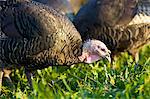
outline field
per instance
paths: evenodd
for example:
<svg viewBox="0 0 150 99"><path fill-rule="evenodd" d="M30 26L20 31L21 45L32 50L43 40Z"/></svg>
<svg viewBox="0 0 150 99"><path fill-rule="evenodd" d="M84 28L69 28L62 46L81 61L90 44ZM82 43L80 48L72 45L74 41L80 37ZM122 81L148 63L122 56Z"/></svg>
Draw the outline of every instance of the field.
<svg viewBox="0 0 150 99"><path fill-rule="evenodd" d="M57 67L55 66L35 71L32 79L33 83L33 91L28 85L27 78L26 78L23 67L21 70L13 70L11 76L13 84L13 85L7 82L8 81L3 82L2 92L1 93L0 98L3 99L9 99L7 98L16 99L14 98L21 99L71 99L69 98L76 99L92 99L90 98L97 99L109 99L113 98L118 99L149 99L150 95L150 46L146 46L140 51L139 56L139 60L136 64L132 57L131 57L127 52L123 53L118 57L110 64L105 60L91 64L77 64L70 67L65 66L61 67Z"/></svg>

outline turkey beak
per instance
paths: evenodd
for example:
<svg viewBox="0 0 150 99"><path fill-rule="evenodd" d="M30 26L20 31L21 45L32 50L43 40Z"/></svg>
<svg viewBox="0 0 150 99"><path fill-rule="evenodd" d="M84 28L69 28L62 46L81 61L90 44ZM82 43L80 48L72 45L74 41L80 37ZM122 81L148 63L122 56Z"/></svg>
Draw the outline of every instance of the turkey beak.
<svg viewBox="0 0 150 99"><path fill-rule="evenodd" d="M108 54L103 58L106 58L111 64L111 59L110 54Z"/></svg>
<svg viewBox="0 0 150 99"><path fill-rule="evenodd" d="M103 56L101 54L102 53L98 52L99 56L101 56L103 57L101 58L107 59L111 64L111 57L110 56L111 52L112 51L108 50L107 49L106 54L107 55Z"/></svg>
<svg viewBox="0 0 150 99"><path fill-rule="evenodd" d="M106 55L103 57L106 58L111 64L111 57L110 56L111 52L112 51L108 50Z"/></svg>

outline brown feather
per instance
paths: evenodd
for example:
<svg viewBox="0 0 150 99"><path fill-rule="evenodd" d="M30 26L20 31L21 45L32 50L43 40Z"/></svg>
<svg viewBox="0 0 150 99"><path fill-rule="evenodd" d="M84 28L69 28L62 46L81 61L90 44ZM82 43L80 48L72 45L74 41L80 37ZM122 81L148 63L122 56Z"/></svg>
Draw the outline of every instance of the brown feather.
<svg viewBox="0 0 150 99"><path fill-rule="evenodd" d="M132 19L136 13L137 8L136 7L138 2L136 1L138 0L114 0L116 1L110 0L89 0L86 5L85 5L80 9L75 18L75 22L77 20L81 22L81 21L85 20L84 21L92 19L91 21L94 20L98 23L101 24L106 24L110 26L120 25L124 25L129 23Z"/></svg>
<svg viewBox="0 0 150 99"><path fill-rule="evenodd" d="M88 39L93 39L91 38L97 39L103 41L112 52L113 54L117 54L118 52L127 51L132 52L130 53L135 54L144 44L148 44L150 41L150 23L146 21L140 23L129 25L129 23L133 21L134 17L135 14L135 16L139 13L137 12L143 13L147 13L147 17L150 18L149 14L148 16L149 10L149 8L144 2L138 2L138 6L136 0L118 0L114 1L106 0L89 0L89 2L84 6L80 10L74 20L74 23L77 29L80 33L83 40ZM127 22L122 21L124 20L127 20ZM124 13L125 10L128 13ZM127 6L127 2L129 3ZM143 18L144 20L144 16L142 16ZM145 10L143 9L148 8ZM123 22L121 23L120 25L120 22ZM122 25L121 25L122 23L124 24ZM147 1L149 0L144 0ZM142 4L142 8L141 6ZM118 7L119 5L119 9Z"/></svg>
<svg viewBox="0 0 150 99"><path fill-rule="evenodd" d="M82 54L81 53L82 41L80 35L68 18L61 14L51 8L36 2L30 2L24 1L22 2L18 2L13 5L14 6L9 6L2 10L1 14L2 20L2 32L4 32L8 38L1 38L1 45L2 52L0 56L1 60L5 63L10 64L14 64L18 65L18 64L26 66L30 64L30 66L35 66L32 68L40 68L40 66L55 65L69 65L80 62L77 57ZM12 20L6 20L10 18ZM12 23L10 24L7 23Z"/></svg>

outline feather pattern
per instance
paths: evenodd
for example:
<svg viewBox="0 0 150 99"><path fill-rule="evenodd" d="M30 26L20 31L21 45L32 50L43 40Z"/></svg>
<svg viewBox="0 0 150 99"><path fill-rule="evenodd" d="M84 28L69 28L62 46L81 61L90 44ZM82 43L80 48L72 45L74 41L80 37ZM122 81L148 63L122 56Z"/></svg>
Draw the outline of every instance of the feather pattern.
<svg viewBox="0 0 150 99"><path fill-rule="evenodd" d="M111 50L113 54L117 54L118 52L127 51L131 52L134 56L136 51L137 52L139 48L141 48L144 44L148 44L150 41L150 24L144 24L132 25L128 26L125 28L114 28L106 26L102 25L104 26L97 24L93 24L95 25L90 25L90 27L87 27L87 31L85 31L83 32L81 28L81 36L83 40L88 38L89 39L98 39L105 43L107 47Z"/></svg>
<svg viewBox="0 0 150 99"><path fill-rule="evenodd" d="M26 1L20 1L22 2L17 2L13 5L5 8L1 11L2 25L1 27L2 31L9 38L2 38L0 39L1 45L1 52L0 59L5 63L11 64L22 65L30 67L30 66L34 66L34 68L32 69L41 68L40 66L55 65L71 65L71 64L80 62L77 56L81 55L82 40L79 33L78 32L73 25L66 16L63 15L54 10L50 7L48 7L39 3L31 1L30 2Z"/></svg>
<svg viewBox="0 0 150 99"><path fill-rule="evenodd" d="M149 20L147 21L140 22L133 19L137 16L139 16L139 13L145 13L149 19L150 18L149 13L149 11L148 0L139 1L135 0L118 0L114 1L106 0L90 0L87 4L83 6L75 17L74 21L73 21L77 29L80 33L83 40L88 39L93 39L91 38L97 39L103 41L112 52L113 54L117 54L118 52L127 51L131 52L134 56L143 45L148 44L149 44L150 40L150 25ZM143 16L142 16L138 18L141 21L147 17ZM124 11L129 11L129 13L125 13ZM134 21L138 22L134 24L133 25ZM122 21L125 19L127 22ZM116 7L115 9L116 5L118 5L117 8ZM119 21L121 22L123 23L119 23ZM128 3L129 5L126 4Z"/></svg>

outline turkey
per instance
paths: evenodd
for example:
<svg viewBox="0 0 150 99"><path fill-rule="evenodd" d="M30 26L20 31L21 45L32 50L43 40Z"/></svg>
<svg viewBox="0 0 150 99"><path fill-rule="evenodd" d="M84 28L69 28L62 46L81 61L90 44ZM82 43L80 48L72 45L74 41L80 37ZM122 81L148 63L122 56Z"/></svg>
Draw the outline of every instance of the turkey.
<svg viewBox="0 0 150 99"><path fill-rule="evenodd" d="M3 74L3 69L16 68L24 67L26 71L26 74L30 84L31 84L30 73L30 71L38 69L46 68L46 67L55 65L61 66L66 65L70 65L83 62L87 63L91 63L97 61L101 59L106 58L110 61L110 52L107 48L105 44L100 41L96 40L86 40L83 42L80 35L68 18L62 14L57 12L57 11L52 8L36 2L30 1L25 0L27 1L20 0L20 1L13 3L6 2L4 7L2 8L0 16L2 20L1 21L1 28L2 32L7 36L5 38L1 37L0 40L0 63L1 73L0 77L2 78Z"/></svg>
<svg viewBox="0 0 150 99"><path fill-rule="evenodd" d="M147 15L147 17L150 17L150 16L148 16L150 12L149 11L150 2L145 4L144 1L141 2L138 2L138 4L135 2L136 0L115 0L115 1L110 1L110 0L91 0L85 6L83 6L75 17L74 21L73 21L76 28L76 27L80 34L81 34L81 36L84 41L85 39L97 39L103 41L106 45L111 50L112 53L112 55L115 55L122 51L129 51L132 55L135 56L136 54L142 46L146 44L149 44L150 41L150 23L146 21L145 22L143 21L143 22L136 23L135 25L134 22L131 21L135 18L133 16L136 16L135 11L140 13L148 13ZM129 8L131 7L132 9L126 9L131 11L129 11L129 14L124 13L124 14L122 13L122 10L120 11L119 9L115 8L115 5L120 5L120 7L122 7L119 3L117 3L118 1L122 2L125 1L125 2L131 2L131 4L127 5L127 8L129 6ZM141 5L137 7L141 8L142 10L133 10L138 8L136 8L137 6L134 5ZM125 20L127 20L128 22L124 22L124 18L127 18ZM122 18L118 15L123 14ZM121 25L119 27L116 28L117 25ZM124 17L124 14L126 14L127 17ZM101 8L105 8L103 9L104 11L103 12ZM109 5L114 5L114 6L109 6ZM140 4L140 3L143 3L143 4ZM109 7L112 7L112 8L109 8ZM130 13L130 12L133 12L133 13ZM113 13L116 13L116 14L113 14ZM123 24L120 24L120 22ZM134 4L133 2L135 2ZM147 4L149 4L149 6ZM111 10L109 11L109 9ZM108 11L108 13L106 13ZM109 15L108 17L107 15ZM113 15L112 17L111 15ZM117 21L119 19L119 21ZM129 25L129 23L131 24ZM107 6L108 6L108 9ZM147 9L144 9L147 8Z"/></svg>
<svg viewBox="0 0 150 99"><path fill-rule="evenodd" d="M73 10L69 1L67 0L34 0L32 1L36 1L47 5L50 6L56 10L59 11L65 15L66 15L72 20L73 20L74 14Z"/></svg>

